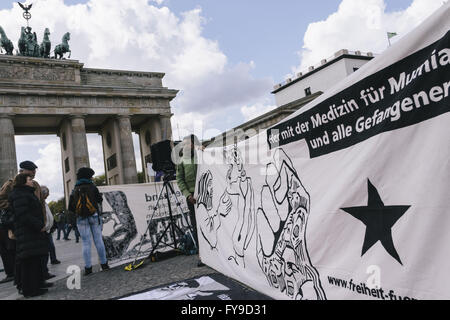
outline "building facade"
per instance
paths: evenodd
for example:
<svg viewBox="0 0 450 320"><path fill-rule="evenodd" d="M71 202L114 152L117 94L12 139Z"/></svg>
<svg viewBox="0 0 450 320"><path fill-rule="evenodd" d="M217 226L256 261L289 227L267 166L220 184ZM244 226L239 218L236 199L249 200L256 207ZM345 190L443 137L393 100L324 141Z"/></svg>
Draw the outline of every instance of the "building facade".
<svg viewBox="0 0 450 320"><path fill-rule="evenodd" d="M298 73L295 78L288 78L285 82L275 85L272 92L275 96L276 106L282 106L317 92L324 92L339 82L352 73L356 71L366 63L375 57L372 53L351 52L345 49L342 49L334 54L334 56L327 59L323 59L319 65L309 67L308 71Z"/></svg>

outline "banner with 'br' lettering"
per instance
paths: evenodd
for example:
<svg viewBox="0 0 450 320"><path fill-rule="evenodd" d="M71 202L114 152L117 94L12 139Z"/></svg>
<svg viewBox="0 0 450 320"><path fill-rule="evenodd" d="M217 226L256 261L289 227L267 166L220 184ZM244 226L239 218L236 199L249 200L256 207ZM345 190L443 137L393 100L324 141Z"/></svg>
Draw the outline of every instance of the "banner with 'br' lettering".
<svg viewBox="0 0 450 320"><path fill-rule="evenodd" d="M143 184L103 186L98 187L103 196L103 212L102 216L103 222L103 229L102 233L108 260L114 263L123 263L138 257L148 256L152 250L165 251L175 247L174 237L179 247L180 240L187 232L190 222L186 200L178 188L176 181L170 181L174 193L168 188L168 193L163 182L159 182ZM163 232L171 221L178 227L170 227L167 232ZM173 220L169 214L169 202L167 198L167 193L169 197Z"/></svg>

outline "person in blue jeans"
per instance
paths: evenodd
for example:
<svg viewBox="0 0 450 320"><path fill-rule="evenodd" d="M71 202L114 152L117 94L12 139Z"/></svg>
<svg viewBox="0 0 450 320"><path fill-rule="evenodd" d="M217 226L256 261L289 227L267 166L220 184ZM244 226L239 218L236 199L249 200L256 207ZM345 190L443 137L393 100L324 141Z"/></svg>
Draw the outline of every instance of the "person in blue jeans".
<svg viewBox="0 0 450 320"><path fill-rule="evenodd" d="M102 236L102 220L99 214L103 199L98 189L94 184L92 178L96 172L90 168L83 167L77 171L77 180L75 187L70 196L69 203L69 210L77 215L77 222L78 230L81 236L82 242L82 249L85 266L85 275L92 274L91 249L91 239L93 239L99 258L102 270L108 270L109 268L106 256L106 252Z"/></svg>

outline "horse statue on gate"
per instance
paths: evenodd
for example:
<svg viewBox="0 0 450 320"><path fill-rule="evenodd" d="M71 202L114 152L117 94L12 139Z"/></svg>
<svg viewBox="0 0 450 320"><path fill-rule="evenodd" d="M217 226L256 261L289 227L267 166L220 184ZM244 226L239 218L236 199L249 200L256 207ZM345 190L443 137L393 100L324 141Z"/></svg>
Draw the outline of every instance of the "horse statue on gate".
<svg viewBox="0 0 450 320"><path fill-rule="evenodd" d="M63 59L65 53L69 52L69 54L68 58L70 58L71 53L68 42L70 39L70 33L68 32L66 33L65 33L62 39L62 43L57 45L54 50L54 58L56 59Z"/></svg>
<svg viewBox="0 0 450 320"><path fill-rule="evenodd" d="M40 56L44 58L50 58L50 55L51 43L49 39L50 32L48 28L46 28L44 32L44 35L43 40L40 46Z"/></svg>
<svg viewBox="0 0 450 320"><path fill-rule="evenodd" d="M26 56L27 52L27 43L26 36L25 27L21 27L21 35L18 41L19 55Z"/></svg>
<svg viewBox="0 0 450 320"><path fill-rule="evenodd" d="M14 48L13 43L9 40L4 31L2 27L0 25L0 37L1 35L0 44L0 53L2 48L5 50L7 55L13 55L13 52Z"/></svg>

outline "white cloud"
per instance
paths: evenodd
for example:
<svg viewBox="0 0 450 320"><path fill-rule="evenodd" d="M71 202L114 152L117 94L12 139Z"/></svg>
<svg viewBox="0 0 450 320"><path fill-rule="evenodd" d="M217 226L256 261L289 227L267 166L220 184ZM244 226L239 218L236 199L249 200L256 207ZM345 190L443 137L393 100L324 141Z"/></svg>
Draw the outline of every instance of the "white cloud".
<svg viewBox="0 0 450 320"><path fill-rule="evenodd" d="M17 136L16 134L15 139L15 143L22 146L44 146L50 143L55 142L55 136L51 135L30 136L22 135Z"/></svg>
<svg viewBox="0 0 450 320"><path fill-rule="evenodd" d="M292 68L292 74L306 70L309 66L318 64L323 59L331 56L340 49L346 49L354 51L359 50L365 52L381 53L388 47L387 32L395 32L399 35L391 40L392 44L398 40L422 22L443 4L443 0L413 0L408 8L402 11L394 12L386 12L385 0L343 0L339 6L338 11L330 15L326 20L315 22L309 25L305 34L303 47L299 54L301 61L300 65Z"/></svg>
<svg viewBox="0 0 450 320"><path fill-rule="evenodd" d="M249 106L244 106L240 109L244 117L245 121L248 121L257 117L272 110L276 108L276 106L274 105L268 105L260 103L257 104Z"/></svg>
<svg viewBox="0 0 450 320"><path fill-rule="evenodd" d="M87 139L89 158L89 163L91 168L95 171L95 175L97 176L105 173L102 140L101 136L97 134L87 134Z"/></svg>
<svg viewBox="0 0 450 320"><path fill-rule="evenodd" d="M59 141L56 137L53 137L53 142L49 143L44 147L38 149L39 158L34 162L38 167L36 175L36 180L42 185L46 185L50 191L50 195L48 201L60 199L60 198L64 197L63 182L62 166L61 159L61 151Z"/></svg>
<svg viewBox="0 0 450 320"><path fill-rule="evenodd" d="M134 133L132 135L134 151L135 155L136 165L137 171L140 172L142 171L142 159L140 151L139 136L138 134Z"/></svg>
<svg viewBox="0 0 450 320"><path fill-rule="evenodd" d="M273 82L270 78L260 79L254 79L250 74L251 67L246 64L239 64L218 74L209 74L200 79L186 84L182 95L177 99L182 111L192 111L201 112L206 114L210 113L215 114L218 110L222 110L250 103L264 99L272 87Z"/></svg>

